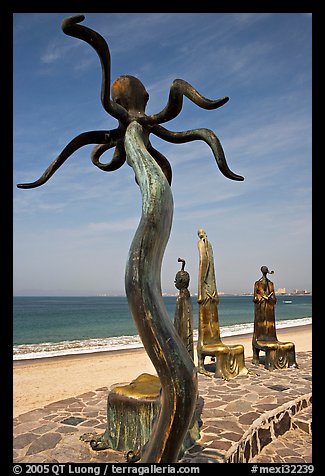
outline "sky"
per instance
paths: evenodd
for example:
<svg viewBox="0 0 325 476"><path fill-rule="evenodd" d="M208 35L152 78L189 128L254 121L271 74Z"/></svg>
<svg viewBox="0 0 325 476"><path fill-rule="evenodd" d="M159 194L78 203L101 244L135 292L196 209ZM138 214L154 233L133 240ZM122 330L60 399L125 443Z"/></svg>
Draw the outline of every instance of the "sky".
<svg viewBox="0 0 325 476"><path fill-rule="evenodd" d="M191 276L189 291L196 294L198 268L197 229L204 228L213 248L218 291L229 293L252 292L255 281L261 277L260 267L264 265L275 272L271 278L276 288L312 290L311 171L312 15L308 13L101 13L72 12L68 13L14 13L13 18L14 99L13 104L14 149L13 168L13 279L14 295L72 295L125 294L124 277L129 249L141 216L141 194L131 167L125 164L115 172L103 172L93 165L90 158L92 145L83 147L73 154L44 186L33 189L18 189L15 184L36 181L72 138L84 131L117 128L117 120L105 113L100 100L101 70L98 56L87 43L63 34L60 21L65 17L82 13L87 17L83 24L99 32L110 47L112 81L124 73L138 77L146 87L150 97L146 110L147 115L158 113L165 107L173 79L180 78L186 80L208 99L230 96L229 102L217 110L203 110L185 97L180 115L163 126L174 131L202 128L212 129L220 140L230 169L246 179L242 182L232 181L222 175L207 144L201 141L173 145L151 135L152 145L167 157L173 169L172 191L174 202L173 226L162 264L162 292L177 293L174 283L175 275L180 268L179 257L186 260L186 269ZM112 152L108 151L100 159L108 163Z"/></svg>

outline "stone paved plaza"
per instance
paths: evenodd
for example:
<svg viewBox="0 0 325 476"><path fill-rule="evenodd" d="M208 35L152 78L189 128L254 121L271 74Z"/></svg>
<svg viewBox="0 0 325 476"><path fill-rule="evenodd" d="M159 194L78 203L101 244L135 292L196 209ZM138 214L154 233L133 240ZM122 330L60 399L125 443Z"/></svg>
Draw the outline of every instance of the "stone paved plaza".
<svg viewBox="0 0 325 476"><path fill-rule="evenodd" d="M199 463L235 463L239 462L262 463L312 463L311 411L312 397L312 352L299 352L297 356L298 369L287 369L270 372L264 369L263 365L253 366L250 357L246 359L247 368L257 374L226 381L199 375L199 388L198 411L201 420L200 437L196 444L187 450L179 462L194 464ZM15 463L27 462L32 463L125 463L125 454L112 450L93 451L88 443L80 440L80 436L89 432L100 434L104 432L106 424L106 411L108 388L104 387L70 398L56 402L20 415L14 419L13 459Z"/></svg>

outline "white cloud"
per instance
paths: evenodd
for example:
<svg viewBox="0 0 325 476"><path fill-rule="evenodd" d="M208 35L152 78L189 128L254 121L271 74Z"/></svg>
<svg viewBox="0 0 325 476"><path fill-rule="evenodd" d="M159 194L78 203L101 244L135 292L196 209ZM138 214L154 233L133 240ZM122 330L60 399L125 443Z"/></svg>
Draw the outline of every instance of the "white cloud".
<svg viewBox="0 0 325 476"><path fill-rule="evenodd" d="M51 47L52 48L49 47L47 52L42 55L41 58L41 62L46 64L50 64L62 58L62 49Z"/></svg>
<svg viewBox="0 0 325 476"><path fill-rule="evenodd" d="M101 222L97 222L89 223L87 227L89 231L98 233L105 232L117 232L129 230L135 230L139 222L139 216L134 218L128 218L117 221Z"/></svg>

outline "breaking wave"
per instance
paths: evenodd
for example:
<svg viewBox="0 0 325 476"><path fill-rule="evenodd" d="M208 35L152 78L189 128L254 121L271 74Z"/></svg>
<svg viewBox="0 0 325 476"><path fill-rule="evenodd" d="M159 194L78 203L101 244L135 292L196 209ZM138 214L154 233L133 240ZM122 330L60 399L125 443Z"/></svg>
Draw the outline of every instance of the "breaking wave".
<svg viewBox="0 0 325 476"><path fill-rule="evenodd" d="M131 336L124 336L101 338L96 338L80 340L74 340L55 342L48 342L36 344L27 344L15 345L13 348L13 360L35 359L68 355L82 354L109 351L124 350L141 348L144 347L138 334ZM220 327L221 333L221 337L233 336L247 334L253 332L253 322ZM299 326L307 325L312 323L312 317L306 317L304 318L276 321L277 329ZM197 329L194 332L194 341L197 341Z"/></svg>

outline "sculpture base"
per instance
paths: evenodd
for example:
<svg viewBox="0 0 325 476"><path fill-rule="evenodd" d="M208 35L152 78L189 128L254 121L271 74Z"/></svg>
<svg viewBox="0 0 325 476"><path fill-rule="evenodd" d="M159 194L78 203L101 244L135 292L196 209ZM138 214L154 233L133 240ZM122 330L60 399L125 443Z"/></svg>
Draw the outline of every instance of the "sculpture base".
<svg viewBox="0 0 325 476"><path fill-rule="evenodd" d="M129 384L116 384L112 386L108 395L107 412L107 428L103 435L99 436L89 435L83 435L82 440L90 442L91 447L95 450L100 450L110 448L120 451L133 451L138 452L148 440L151 432L153 421L159 410L160 404L160 379L154 375L142 374Z"/></svg>
<svg viewBox="0 0 325 476"><path fill-rule="evenodd" d="M290 342L280 342L276 340L257 340L252 342L253 352L253 356L252 363L256 365L260 364L259 353L261 351L265 352L265 361L264 366L267 370L271 370L287 368L294 367L292 368L297 368L298 366L296 362L295 351L295 347L294 343Z"/></svg>
<svg viewBox="0 0 325 476"><path fill-rule="evenodd" d="M144 447L149 440L154 422L158 416L160 409L160 394L161 386L159 378L156 376L144 373L139 376L129 384L116 384L111 387L108 397L107 410L107 428L103 435L85 434L80 438L84 441L88 441L93 449L97 451L110 448L119 451L125 452L129 461L135 461L141 458L141 453ZM193 420L184 440L180 457L184 450L193 445L200 436L199 429L199 416L195 412Z"/></svg>
<svg viewBox="0 0 325 476"><path fill-rule="evenodd" d="M244 348L241 344L235 345L225 345L220 342L219 344L205 345L198 349L199 373L209 374L205 371L204 364L204 357L209 356L215 358L215 367L214 378L221 378L227 380L234 378L241 375L248 375L249 372L245 365L244 352Z"/></svg>

